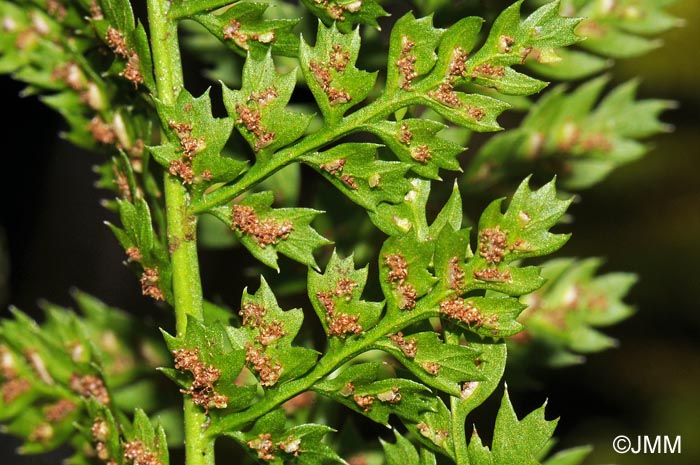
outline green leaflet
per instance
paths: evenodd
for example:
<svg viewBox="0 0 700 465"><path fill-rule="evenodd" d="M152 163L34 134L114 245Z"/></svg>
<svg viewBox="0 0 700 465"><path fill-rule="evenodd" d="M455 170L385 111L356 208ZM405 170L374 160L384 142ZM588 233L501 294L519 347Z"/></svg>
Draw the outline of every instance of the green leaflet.
<svg viewBox="0 0 700 465"><path fill-rule="evenodd" d="M211 103L208 91L195 99L185 89L179 93L176 105L168 106L157 101L157 107L163 128L166 128L168 143L158 146L149 148L156 161L168 169L170 173L179 177L184 184L192 184L201 190L213 182L228 182L235 178L246 166L245 162L222 155L222 151L231 133L234 122L233 118L213 118L211 110Z"/></svg>
<svg viewBox="0 0 700 465"><path fill-rule="evenodd" d="M245 360L248 366L257 376L262 386L270 387L282 382L299 377L308 371L315 364L318 354L315 350L293 346L292 342L298 333L303 321L303 313L300 308L284 311L280 308L272 291L265 280L261 278L260 289L252 296L245 291L241 303L242 324L240 328L227 328L229 337L234 346L245 351Z"/></svg>
<svg viewBox="0 0 700 465"><path fill-rule="evenodd" d="M295 70L283 75L277 73L269 50L263 59L255 59L252 55L247 59L243 71L242 89L233 91L224 87L224 101L227 110L236 123L236 127L252 148L258 158L264 161L277 150L295 141L302 136L311 120L311 116L290 111L285 108L289 101L296 83L296 75Z"/></svg>
<svg viewBox="0 0 700 465"><path fill-rule="evenodd" d="M398 378L379 379L380 375L380 365L375 363L366 363L349 366L337 376L329 380L325 380L315 384L314 390L370 418L374 421L384 425L389 425L389 415L394 414L403 420L414 424L422 421L424 412L435 411L438 399L430 395L430 390L421 384L406 379Z"/></svg>
<svg viewBox="0 0 700 465"><path fill-rule="evenodd" d="M380 439L380 442L384 451L386 465L419 465L420 461L418 452L408 439L407 439L396 431L394 431L396 442L392 444Z"/></svg>
<svg viewBox="0 0 700 465"><path fill-rule="evenodd" d="M537 267L523 267L511 263L516 260L549 254L561 247L568 239L569 235L549 233L566 210L571 200L557 200L553 181L536 191L531 191L526 179L517 190L505 213L501 211L501 200L493 202L483 213L480 220L475 252L470 251L469 230L461 228L461 199L455 191L432 225L428 226L424 215L429 185L426 181L414 181L415 190L409 192L404 203L398 206L387 206L385 211L372 218L395 234L384 243L379 258L380 282L387 300L388 312L411 311L415 308L432 311L453 320L482 336L501 337L517 333L522 326L515 320L524 307L515 298L472 295L474 290L493 290L515 297L529 293L541 286L543 282ZM404 230L396 233L390 228L399 226Z"/></svg>
<svg viewBox="0 0 700 465"><path fill-rule="evenodd" d="M336 28L338 23L334 23L330 29L319 24L315 46L312 48L302 40L300 51L300 61L305 80L316 100L327 125L334 125L338 123L348 109L362 102L370 93L376 79L376 73L368 73L355 67L359 52L360 40L359 30L355 29L352 33L342 34Z"/></svg>
<svg viewBox="0 0 700 465"><path fill-rule="evenodd" d="M90 22L94 27L97 34L112 51L115 58L109 72L113 75L117 75L131 82L136 88L143 83L150 92L156 92L156 87L150 47L144 26L135 20L131 5L128 0L101 0L100 2L103 18L91 18Z"/></svg>
<svg viewBox="0 0 700 465"><path fill-rule="evenodd" d="M590 453L592 450L592 446L581 446L574 448L568 449L558 452L543 462L543 465L580 465Z"/></svg>
<svg viewBox="0 0 700 465"><path fill-rule="evenodd" d="M478 347L454 345L444 343L438 334L433 332L420 332L407 335L402 334L396 334L379 341L377 347L389 353L400 361L402 365L406 368L422 382L431 387L458 397L462 390L462 383L466 381L480 381L483 377L478 367L477 359L480 354Z"/></svg>
<svg viewBox="0 0 700 465"><path fill-rule="evenodd" d="M574 80L594 75L611 64L608 58L623 59L643 55L661 46L661 40L654 37L675 27L681 26L684 22L665 11L676 1L642 0L623 0L608 4L594 0L561 0L560 13L565 16L576 16L587 18L576 27L576 34L587 39L578 44L584 51L557 50L556 54L562 60L553 62L541 59L541 55L535 54L532 60L527 61L528 67L545 77L564 80Z"/></svg>
<svg viewBox="0 0 700 465"><path fill-rule="evenodd" d="M135 386L141 386L140 404L152 412L173 400L167 395L155 395L155 382L149 370L147 375L143 368L163 363L167 356L161 342L145 334L126 313L109 307L92 296L76 291L74 297L84 316L80 317L70 310L48 303L44 303L45 321L40 325L19 310L14 311L15 319L4 319L0 327L0 352L3 362L1 375L0 417L7 426L7 431L23 438L22 452L30 454L48 452L70 441L79 451L93 441L89 431L94 419L91 405L98 405L105 410L121 416L128 408L130 394ZM76 434L76 424L80 430L88 430L88 435Z"/></svg>
<svg viewBox="0 0 700 465"><path fill-rule="evenodd" d="M378 136L396 156L403 163L410 164L412 171L421 176L432 179L439 179L439 168L455 171L461 170L456 157L463 152L464 148L452 142L437 136L438 133L448 127L441 123L429 120L411 119L405 119L399 122L384 121L367 126L368 131Z"/></svg>
<svg viewBox="0 0 700 465"><path fill-rule="evenodd" d="M631 81L614 89L595 106L607 82L608 77L601 77L584 84L574 91L566 94L564 87L556 87L532 107L521 127L493 137L481 150L467 172L466 182L482 186L497 182L505 177L505 165L508 164L508 172L515 175L532 171L534 165L541 169L561 173L561 181L564 187L570 189L585 189L601 181L613 170L643 156L649 149L638 140L669 130L668 126L657 119L662 111L673 107L672 102L660 100L635 100L638 82Z"/></svg>
<svg viewBox="0 0 700 465"><path fill-rule="evenodd" d="M510 464L535 465L539 464L538 454L545 446L551 437L558 420L548 421L544 418L544 406L534 411L521 420L518 420L506 391L503 398L496 420L493 443L491 450L484 446L475 430L469 445L469 460L472 465L505 465Z"/></svg>
<svg viewBox="0 0 700 465"><path fill-rule="evenodd" d="M203 26L232 51L244 56L249 53L255 57L263 57L270 50L276 55L297 56L299 48L299 36L292 31L300 20L296 19L265 19L263 15L270 5L263 3L249 3L236 3L229 8L219 14L209 13L193 14L192 18ZM192 9L191 3L196 2L183 1L179 9L183 10ZM177 8L175 14L184 16L192 14L185 11L179 12Z"/></svg>
<svg viewBox="0 0 700 465"><path fill-rule="evenodd" d="M231 346L226 328L218 322L207 325L191 316L188 320L185 336L176 338L164 332L165 340L175 359L175 369L160 368L162 372L180 386L185 394L191 396L194 403L202 407L207 411L221 410L234 411L247 407L256 394L252 386L238 386L230 381L236 379L243 368L245 360L245 351L240 347Z"/></svg>
<svg viewBox="0 0 700 465"><path fill-rule="evenodd" d="M302 0L303 4L315 15L319 18L326 24L333 24L341 31L345 33L349 32L355 24L364 24L378 27L377 18L389 15L380 5L380 0Z"/></svg>
<svg viewBox="0 0 700 465"><path fill-rule="evenodd" d="M115 418L112 411L95 402L91 401L87 405L87 410L92 421L84 427L84 435L90 438L91 445L107 460L112 460L116 463L156 463L164 465L169 464L169 451L163 426L159 424L154 425L144 411L140 409L135 410L132 422L123 417ZM83 452L79 452L71 458L75 460L82 456Z"/></svg>
<svg viewBox="0 0 700 465"><path fill-rule="evenodd" d="M328 150L304 156L301 160L319 172L350 199L354 202L371 211L385 203L399 203L409 188L409 184L404 176L409 167L404 163L380 160L377 155L378 145L362 143L349 143L339 145Z"/></svg>
<svg viewBox="0 0 700 465"><path fill-rule="evenodd" d="M280 465L284 463L296 463L302 465L320 465L330 462L344 462L331 448L322 442L324 437L335 430L327 426L318 424L304 424L288 427L283 410L277 409L260 418L248 432L236 432L229 434L240 442L247 452L257 459L270 463Z"/></svg>
<svg viewBox="0 0 700 465"><path fill-rule="evenodd" d="M353 334L358 334L374 326L378 321L385 303L360 300L367 280L368 267L355 270L352 256L341 260L334 251L324 273L320 274L309 268L308 275L308 293L311 303L328 335L343 338Z"/></svg>
<svg viewBox="0 0 700 465"><path fill-rule="evenodd" d="M286 208L272 209L273 192L267 191L250 195L232 207L218 207L210 212L234 231L241 242L256 258L269 267L279 270L277 262L278 252L300 263L316 268L316 262L312 253L314 249L331 243L318 234L309 224L320 212L312 209L298 208Z"/></svg>
<svg viewBox="0 0 700 465"><path fill-rule="evenodd" d="M530 348L539 347L547 352L545 359L548 364L559 365L571 359L572 354L583 354L600 351L615 346L617 342L594 329L615 324L627 318L633 313L633 309L621 301L637 279L634 275L627 273L612 273L595 275L603 261L592 258L587 260L559 259L549 261L544 264L542 274L548 280L542 288L521 298L524 303L528 304L528 311L519 318L527 326L527 334L532 337L532 341L524 344L516 343L512 347L519 357Z"/></svg>
<svg viewBox="0 0 700 465"><path fill-rule="evenodd" d="M149 206L141 196L131 200L117 200L117 204L123 229L107 223L119 242L125 250L127 257L127 263L137 263L142 272L141 279L142 293L156 300L172 301L171 271L167 246L159 239L154 230Z"/></svg>

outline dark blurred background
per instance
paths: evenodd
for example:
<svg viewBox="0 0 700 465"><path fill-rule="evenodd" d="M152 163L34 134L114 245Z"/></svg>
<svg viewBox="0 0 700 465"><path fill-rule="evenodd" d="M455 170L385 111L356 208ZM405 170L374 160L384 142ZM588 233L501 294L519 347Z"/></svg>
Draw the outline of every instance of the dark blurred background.
<svg viewBox="0 0 700 465"><path fill-rule="evenodd" d="M687 20L687 25L664 35L665 47L640 59L620 61L614 69L615 82L641 75L640 97L677 100L680 108L663 114L663 120L675 126L675 132L653 139L654 150L640 161L620 169L598 186L582 193L580 202L572 207L574 236L563 251L567 256L599 256L607 259L603 271L631 271L639 274L639 281L626 300L637 307L637 315L606 332L620 341L619 348L590 356L586 364L545 373L540 387L511 393L518 413L523 414L548 399L548 417L561 416L557 434L563 447L591 443L596 449L586 464L653 465L695 465L700 463L700 363L700 253L700 87L698 80L700 57L700 1L680 0L671 11ZM76 149L56 136L62 127L61 118L34 98L19 98L22 85L2 76L3 128L0 242L0 314L6 317L9 303L37 316L39 298L70 306L69 291L74 285L134 314L150 315L159 312L142 298L137 280L122 263L123 253L101 220L112 218L99 204L100 193L93 188L95 156ZM611 440L618 435L682 435L681 455L617 455L612 449ZM7 437L0 438L2 464L57 463L50 459L4 458L16 444Z"/></svg>

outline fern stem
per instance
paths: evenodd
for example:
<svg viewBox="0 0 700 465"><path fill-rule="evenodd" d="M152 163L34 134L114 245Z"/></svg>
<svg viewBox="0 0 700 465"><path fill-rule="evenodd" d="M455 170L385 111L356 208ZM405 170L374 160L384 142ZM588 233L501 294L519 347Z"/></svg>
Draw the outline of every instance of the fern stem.
<svg viewBox="0 0 700 465"><path fill-rule="evenodd" d="M196 217L191 217L188 213L189 195L186 189L177 178L166 172L164 176L165 205L169 247L171 255L172 279L177 334L181 337L185 333L188 315L202 319L203 309L203 301L196 240ZM183 80L178 38L177 23L168 17L170 0L147 0L148 16L151 34L151 45L158 98L165 104L175 104L178 93L183 86ZM207 422L206 414L188 398L184 398L184 424L186 465L213 465L215 460L213 448L214 441L203 433L203 425Z"/></svg>

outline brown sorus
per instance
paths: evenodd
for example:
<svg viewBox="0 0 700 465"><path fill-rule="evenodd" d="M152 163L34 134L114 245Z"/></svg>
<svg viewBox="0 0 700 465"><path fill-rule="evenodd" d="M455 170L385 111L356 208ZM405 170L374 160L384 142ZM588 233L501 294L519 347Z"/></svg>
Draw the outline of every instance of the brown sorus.
<svg viewBox="0 0 700 465"><path fill-rule="evenodd" d="M69 386L73 391L84 397L92 397L104 405L109 404L110 398L106 387L103 380L98 375L83 375L73 374L70 379Z"/></svg>
<svg viewBox="0 0 700 465"><path fill-rule="evenodd" d="M496 227L482 229L479 234L479 253L481 257L485 259L488 264L499 264L503 259L508 245L507 242L507 231L501 231L500 226L494 226Z"/></svg>
<svg viewBox="0 0 700 465"><path fill-rule="evenodd" d="M332 50L329 57L329 66L340 72L344 71L350 59L350 53L343 50L341 46L337 44L332 46Z"/></svg>
<svg viewBox="0 0 700 465"><path fill-rule="evenodd" d="M412 158L420 163L425 164L432 158L428 145L423 144L417 147L410 152Z"/></svg>
<svg viewBox="0 0 700 465"><path fill-rule="evenodd" d="M251 448L256 450L258 458L267 461L271 461L275 460L275 456L273 453L275 449L275 445L273 441L270 433L265 433L257 435L258 437L247 442L247 445Z"/></svg>
<svg viewBox="0 0 700 465"><path fill-rule="evenodd" d="M440 364L436 362L423 362L422 361L421 366L425 371L433 376L438 376L441 368Z"/></svg>
<svg viewBox="0 0 700 465"><path fill-rule="evenodd" d="M266 355L260 350L256 348L251 344L246 344L246 362L249 363L258 374L261 386L271 386L277 383L282 370L281 365L277 361L273 364L270 357Z"/></svg>
<svg viewBox="0 0 700 465"><path fill-rule="evenodd" d="M159 272L158 268L144 267L144 271L140 280L143 295L148 296L156 300L162 301L166 300L159 286Z"/></svg>
<svg viewBox="0 0 700 465"><path fill-rule="evenodd" d="M416 307L416 303L417 293L414 287L410 283L407 283L399 285L398 289L401 294L402 298L399 304L399 308L403 310L411 310Z"/></svg>
<svg viewBox="0 0 700 465"><path fill-rule="evenodd" d="M112 128L109 124L105 123L100 116L97 115L92 118L88 124L88 130L96 141L103 144L111 144L115 143L116 139L116 135Z"/></svg>
<svg viewBox="0 0 700 465"><path fill-rule="evenodd" d="M353 190L357 190L360 188L359 187L354 178L355 177L345 174L341 174L340 177L341 181L345 184L351 189Z"/></svg>
<svg viewBox="0 0 700 465"><path fill-rule="evenodd" d="M252 207L243 205L234 205L232 215L232 229L239 229L240 231L253 237L253 238L262 249L271 244L277 244L281 240L286 240L294 229L293 224L287 221L279 222L273 218L268 218L261 220L257 215Z"/></svg>
<svg viewBox="0 0 700 465"><path fill-rule="evenodd" d="M483 63L483 64L476 66L472 72L471 77L474 78L481 76L496 78L504 77L505 73L505 67L501 66L495 66L489 63Z"/></svg>
<svg viewBox="0 0 700 465"><path fill-rule="evenodd" d="M491 282L512 282L511 272L508 270L501 272L495 267L491 267L480 270L475 270L473 273L474 278L484 281Z"/></svg>
<svg viewBox="0 0 700 465"><path fill-rule="evenodd" d="M130 441L123 444L123 451L124 461L131 462L135 465L162 465L154 452L147 450L141 441Z"/></svg>
<svg viewBox="0 0 700 465"><path fill-rule="evenodd" d="M441 302L440 305L440 313L448 317L462 322L470 326L478 326L483 323L481 314L471 301L466 302L461 297L457 297Z"/></svg>
<svg viewBox="0 0 700 465"><path fill-rule="evenodd" d="M126 41L123 34L118 30L112 27L109 27L106 32L105 39L107 43L114 53L124 58L128 57L130 53L127 46Z"/></svg>
<svg viewBox="0 0 700 465"><path fill-rule="evenodd" d="M44 409L44 416L46 420L52 423L60 422L73 412L77 408L76 403L68 399L61 399L55 403L48 406Z"/></svg>
<svg viewBox="0 0 700 465"><path fill-rule="evenodd" d="M464 281L465 273L460 265L460 261L458 257L452 257L449 262L449 268L448 283L449 287L455 290L460 291L464 287Z"/></svg>
<svg viewBox="0 0 700 465"><path fill-rule="evenodd" d="M320 163L319 168L324 170L332 175L339 175L343 170L346 163L346 159L342 158L325 163Z"/></svg>
<svg viewBox="0 0 700 465"><path fill-rule="evenodd" d="M405 340L402 331L390 336L393 343L397 345L405 355L407 357L410 359L414 358L417 352L417 347L415 339Z"/></svg>
<svg viewBox="0 0 700 465"><path fill-rule="evenodd" d="M374 397L370 395L364 395L366 396L358 395L353 395L353 399L356 404L366 412L369 412L371 409L374 401Z"/></svg>
<svg viewBox="0 0 700 465"><path fill-rule="evenodd" d="M0 393L2 394L3 402L8 405L31 388L31 383L27 380L23 378L14 378L8 380L4 382L0 388Z"/></svg>
<svg viewBox="0 0 700 465"><path fill-rule="evenodd" d="M413 137L413 133L409 130L408 124L406 122L402 122L401 126L401 130L399 138L399 141L407 145L410 145L412 141Z"/></svg>
<svg viewBox="0 0 700 465"><path fill-rule="evenodd" d="M331 315L327 314L326 317L329 335L334 335L343 337L347 334L358 334L362 331L362 327L358 322L359 316L355 315L351 315L344 313L334 313Z"/></svg>
<svg viewBox="0 0 700 465"><path fill-rule="evenodd" d="M402 35L401 40L402 49L396 64L401 75L401 81L398 85L404 90L412 90L412 80L418 76L415 70L415 64L417 57L411 53L412 49L415 47L415 43L409 39L407 35Z"/></svg>
<svg viewBox="0 0 700 465"><path fill-rule="evenodd" d="M453 90L453 86L451 82L446 80L441 83L439 87L435 90L428 92L428 95L434 98L442 103L447 106L455 108L459 108L463 105L459 100L457 93Z"/></svg>
<svg viewBox="0 0 700 465"><path fill-rule="evenodd" d="M395 284L403 283L408 277L408 264L403 255L399 253L389 254L384 256L384 262L389 268L389 272L388 276L390 283Z"/></svg>
<svg viewBox="0 0 700 465"><path fill-rule="evenodd" d="M468 57L468 52L464 50L460 47L457 47L453 52L453 58L450 64L449 72L451 77L455 78L464 77L467 75L466 64Z"/></svg>

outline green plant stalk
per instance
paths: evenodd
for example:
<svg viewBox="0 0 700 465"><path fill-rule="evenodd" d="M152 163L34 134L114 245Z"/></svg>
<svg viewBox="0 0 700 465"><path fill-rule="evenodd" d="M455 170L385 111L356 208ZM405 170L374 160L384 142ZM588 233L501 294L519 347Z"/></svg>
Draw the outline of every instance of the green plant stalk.
<svg viewBox="0 0 700 465"><path fill-rule="evenodd" d="M196 217L188 215L189 194L177 178L166 172L164 176L165 205L169 247L171 251L172 281L176 322L176 330L179 337L184 335L188 316L192 316L201 319L203 315L203 302L196 241ZM151 38L151 43L158 98L166 104L174 104L178 93L183 86L183 80L178 39L177 23L168 17L169 0L148 0L147 4ZM203 425L207 422L206 414L188 398L184 398L184 425L186 464L191 465L213 465L215 460L214 453L214 441L203 433Z"/></svg>

